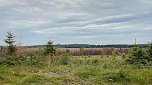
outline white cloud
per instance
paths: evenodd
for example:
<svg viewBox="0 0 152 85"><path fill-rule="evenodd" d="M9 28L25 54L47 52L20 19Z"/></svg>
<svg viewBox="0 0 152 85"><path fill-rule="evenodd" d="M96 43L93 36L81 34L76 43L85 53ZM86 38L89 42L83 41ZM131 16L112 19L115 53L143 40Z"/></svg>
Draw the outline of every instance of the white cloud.
<svg viewBox="0 0 152 85"><path fill-rule="evenodd" d="M126 38L131 37L135 37L137 33L141 37L145 36L149 37L150 36L148 31L152 31L152 24L151 26L152 20L151 16L152 14L152 4L151 6L152 1L150 0L96 0L0 0L0 17L1 19L0 24L1 28L0 30L2 35L2 31L7 31L12 28L17 32L20 31L24 30L24 32L27 28L27 33L32 33L36 35L47 36L51 35L51 36L55 37L59 35L63 35L61 37L71 37L88 38L86 39L92 38L103 37L101 38L107 37L118 36L127 35Z"/></svg>

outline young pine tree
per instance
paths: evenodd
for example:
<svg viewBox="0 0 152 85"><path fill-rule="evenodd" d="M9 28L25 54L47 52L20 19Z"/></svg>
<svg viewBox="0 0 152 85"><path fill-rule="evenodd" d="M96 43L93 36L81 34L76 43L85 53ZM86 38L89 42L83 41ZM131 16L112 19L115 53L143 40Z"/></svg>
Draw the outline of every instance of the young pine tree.
<svg viewBox="0 0 152 85"><path fill-rule="evenodd" d="M7 33L5 41L4 39L5 43L9 44L8 45L8 54L11 55L15 54L16 50L16 45L13 44L17 41L14 40L15 36L12 34L14 33L8 32Z"/></svg>
<svg viewBox="0 0 152 85"><path fill-rule="evenodd" d="M43 49L45 50L44 55L50 55L48 54L53 55L55 54L55 50L53 46L53 42L50 40L49 40L45 48Z"/></svg>
<svg viewBox="0 0 152 85"><path fill-rule="evenodd" d="M131 63L132 64L147 64L148 60L147 62L148 59L146 53L143 49L138 46L136 47L134 47L132 53L131 51L131 55L130 55L128 60L127 58L127 62Z"/></svg>

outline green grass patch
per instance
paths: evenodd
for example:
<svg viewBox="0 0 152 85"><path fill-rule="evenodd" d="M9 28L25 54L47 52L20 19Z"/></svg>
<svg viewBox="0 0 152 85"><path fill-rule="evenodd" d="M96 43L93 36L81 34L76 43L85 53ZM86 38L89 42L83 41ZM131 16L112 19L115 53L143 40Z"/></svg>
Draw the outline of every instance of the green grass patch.
<svg viewBox="0 0 152 85"><path fill-rule="evenodd" d="M0 68L0 84L5 85L46 85L94 85L151 85L152 83L152 71L151 64L148 64L148 67L146 67L138 68L138 65L127 64L120 58L115 58L113 61L113 58L109 57L110 58L104 57L82 57L78 56L80 57L67 57L71 59L65 64L61 63L62 58L60 58L56 61L60 62L60 64L51 64L38 66L36 65L1 65ZM63 58L64 61L68 58Z"/></svg>

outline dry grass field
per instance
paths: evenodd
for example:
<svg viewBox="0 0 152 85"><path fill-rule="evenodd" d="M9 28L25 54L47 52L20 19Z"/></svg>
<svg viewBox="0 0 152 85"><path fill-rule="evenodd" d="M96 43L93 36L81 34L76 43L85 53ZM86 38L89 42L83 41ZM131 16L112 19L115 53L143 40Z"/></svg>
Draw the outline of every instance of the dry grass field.
<svg viewBox="0 0 152 85"><path fill-rule="evenodd" d="M124 54L128 54L131 50L131 48L85 48L81 51L80 52L80 48L56 48L57 55L58 54L62 54L66 52L67 51L71 54L69 55L77 56L82 55L86 56L93 55L112 55L112 52L115 51L119 54L118 55ZM41 52L43 48L19 48L17 52L17 54L24 55L28 55L32 54L32 53L37 51Z"/></svg>

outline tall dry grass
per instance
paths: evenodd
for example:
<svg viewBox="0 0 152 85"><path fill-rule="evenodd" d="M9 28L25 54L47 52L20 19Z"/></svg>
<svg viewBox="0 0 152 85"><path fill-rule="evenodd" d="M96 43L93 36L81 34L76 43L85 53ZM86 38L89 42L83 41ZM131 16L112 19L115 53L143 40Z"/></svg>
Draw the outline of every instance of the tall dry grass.
<svg viewBox="0 0 152 85"><path fill-rule="evenodd" d="M119 55L124 54L128 54L131 50L131 48L84 48L82 52L80 52L80 48L56 48L56 54L60 55L63 54L68 51L70 55L74 56L78 56L82 54L85 56L92 55L112 55L112 52L115 50L118 54ZM36 52L37 54L42 52L43 50L43 48L18 48L17 52L15 52L19 55L26 56L27 55L31 55Z"/></svg>

